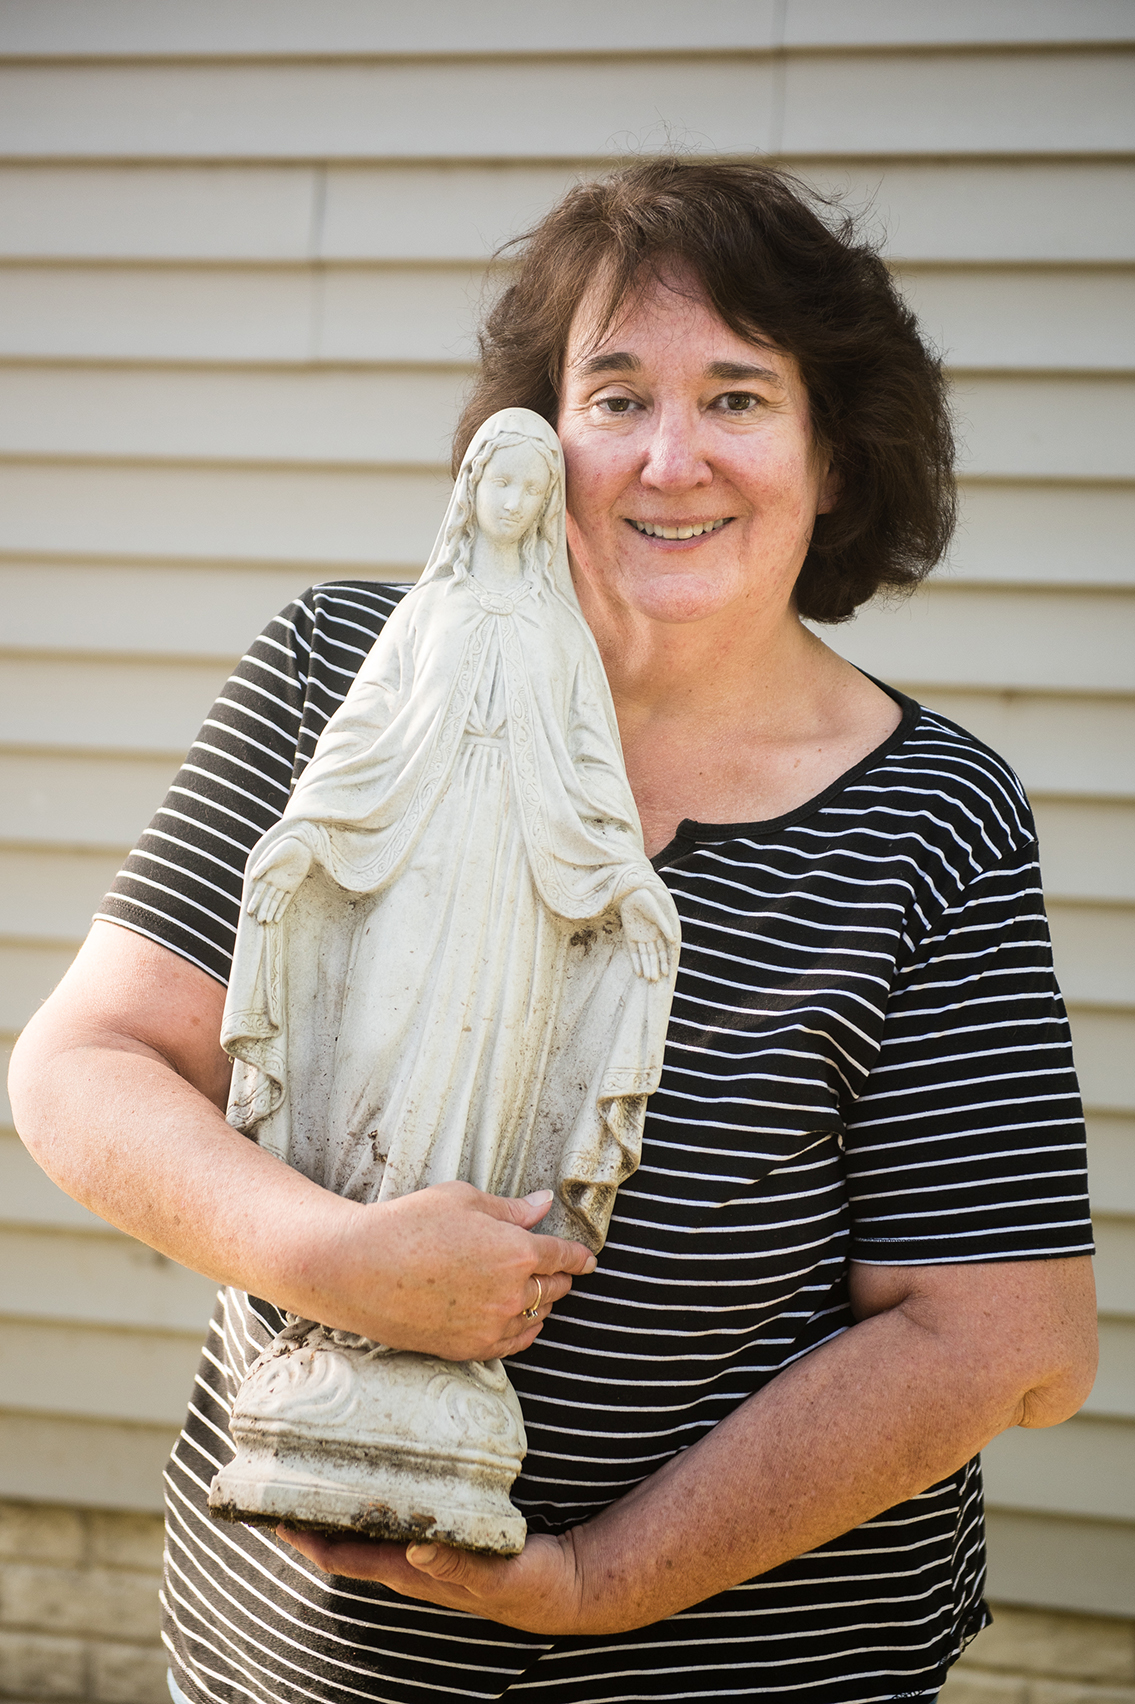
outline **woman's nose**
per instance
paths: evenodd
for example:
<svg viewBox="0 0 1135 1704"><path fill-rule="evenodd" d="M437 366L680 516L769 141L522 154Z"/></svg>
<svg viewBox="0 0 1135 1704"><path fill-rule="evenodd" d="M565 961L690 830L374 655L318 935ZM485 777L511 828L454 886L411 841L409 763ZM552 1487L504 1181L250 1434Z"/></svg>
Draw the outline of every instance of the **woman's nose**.
<svg viewBox="0 0 1135 1704"><path fill-rule="evenodd" d="M672 415L663 412L658 417L648 443L641 478L644 484L659 490L677 491L710 483L713 476L702 445L699 419Z"/></svg>

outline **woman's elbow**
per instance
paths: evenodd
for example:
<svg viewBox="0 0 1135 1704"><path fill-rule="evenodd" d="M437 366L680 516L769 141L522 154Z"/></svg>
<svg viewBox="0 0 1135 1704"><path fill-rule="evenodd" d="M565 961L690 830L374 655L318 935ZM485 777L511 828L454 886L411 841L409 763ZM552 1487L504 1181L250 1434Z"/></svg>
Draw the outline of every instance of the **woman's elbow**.
<svg viewBox="0 0 1135 1704"><path fill-rule="evenodd" d="M49 1146L54 1123L50 1110L56 1083L55 1052L51 1030L51 1015L41 1008L17 1040L11 1057L7 1085L14 1126L25 1146L41 1165L45 1165L44 1152Z"/></svg>
<svg viewBox="0 0 1135 1704"><path fill-rule="evenodd" d="M1054 1426L1071 1417L1081 1408L1092 1390L1098 1365L1099 1353L1094 1284L1090 1259L1066 1262L1071 1279L1057 1319L1053 1321L1048 1335L1047 1354L1048 1371L1031 1385L1022 1398L1018 1424L1029 1429Z"/></svg>

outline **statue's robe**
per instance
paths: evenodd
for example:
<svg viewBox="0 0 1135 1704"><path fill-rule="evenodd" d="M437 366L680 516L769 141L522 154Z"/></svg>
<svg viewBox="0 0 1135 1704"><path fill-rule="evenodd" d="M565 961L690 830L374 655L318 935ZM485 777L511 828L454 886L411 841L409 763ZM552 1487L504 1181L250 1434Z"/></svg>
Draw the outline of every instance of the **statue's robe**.
<svg viewBox="0 0 1135 1704"><path fill-rule="evenodd" d="M601 659L572 596L530 577L512 594L490 593L469 576L421 582L399 605L324 734L280 821L252 851L244 895L280 840L298 836L314 853L312 869L279 922L263 926L242 918L221 1039L236 1062L229 1120L317 1182L358 1201L382 1200L455 1178L502 1195L552 1187L558 1201L541 1227L601 1247L617 1187L638 1164L646 1096L657 1086L675 972L653 984L634 974L617 910L628 893L649 886L680 935L671 897L646 858Z"/></svg>

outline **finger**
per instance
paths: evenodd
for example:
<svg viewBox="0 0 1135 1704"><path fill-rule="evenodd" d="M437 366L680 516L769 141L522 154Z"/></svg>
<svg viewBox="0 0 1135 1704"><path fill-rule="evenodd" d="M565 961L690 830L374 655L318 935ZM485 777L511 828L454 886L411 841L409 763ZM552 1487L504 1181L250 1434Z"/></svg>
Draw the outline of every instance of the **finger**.
<svg viewBox="0 0 1135 1704"><path fill-rule="evenodd" d="M435 1580L472 1591L483 1590L487 1580L494 1572L494 1564L482 1557L441 1544L419 1543L407 1546L406 1558L415 1569Z"/></svg>
<svg viewBox="0 0 1135 1704"><path fill-rule="evenodd" d="M543 1330L544 1320L533 1322L524 1322L527 1329L515 1336L503 1339L483 1358L487 1359L505 1359L523 1352L534 1343Z"/></svg>
<svg viewBox="0 0 1135 1704"><path fill-rule="evenodd" d="M558 1272L550 1274L534 1274L541 1286L541 1299L539 1305L539 1310L542 1316L546 1316L554 1304L568 1294L572 1287L573 1279L565 1273Z"/></svg>
<svg viewBox="0 0 1135 1704"><path fill-rule="evenodd" d="M546 1236L539 1232L533 1232L538 1244L532 1270L542 1275L554 1273L587 1274L595 1269L595 1257L583 1244L556 1236ZM491 1216L527 1226L536 1223L545 1216L554 1198L552 1190L540 1190L522 1198L481 1195L482 1210Z"/></svg>
<svg viewBox="0 0 1135 1704"><path fill-rule="evenodd" d="M525 1329L537 1319L546 1319L554 1304L569 1292L572 1286L572 1278L563 1273L548 1274L533 1274L532 1289L526 1297L527 1307L521 1316Z"/></svg>
<svg viewBox="0 0 1135 1704"><path fill-rule="evenodd" d="M491 1217L516 1224L526 1229L539 1222L547 1213L555 1196L550 1189L535 1191L524 1197L506 1197L483 1194L480 1203L481 1210Z"/></svg>
<svg viewBox="0 0 1135 1704"><path fill-rule="evenodd" d="M326 1574L380 1583L402 1595L421 1599L426 1596L425 1577L422 1571L413 1569L407 1559L404 1544L360 1538L334 1539L306 1531L302 1532L280 1526L276 1535L299 1551Z"/></svg>
<svg viewBox="0 0 1135 1704"><path fill-rule="evenodd" d="M249 909L251 913L260 923L272 922L272 915L278 897L277 890L269 883L262 879L257 885Z"/></svg>
<svg viewBox="0 0 1135 1704"><path fill-rule="evenodd" d="M566 1275L587 1275L595 1270L597 1263L595 1255L580 1243L557 1237L537 1234L535 1240L539 1246L533 1270L543 1278L546 1297L548 1293L548 1278L552 1277L555 1283ZM560 1293L565 1293L570 1286L570 1278Z"/></svg>
<svg viewBox="0 0 1135 1704"><path fill-rule="evenodd" d="M402 1547L391 1543L353 1537L335 1538L282 1525L276 1529L277 1536L305 1556L323 1572L365 1579L380 1579L402 1560Z"/></svg>

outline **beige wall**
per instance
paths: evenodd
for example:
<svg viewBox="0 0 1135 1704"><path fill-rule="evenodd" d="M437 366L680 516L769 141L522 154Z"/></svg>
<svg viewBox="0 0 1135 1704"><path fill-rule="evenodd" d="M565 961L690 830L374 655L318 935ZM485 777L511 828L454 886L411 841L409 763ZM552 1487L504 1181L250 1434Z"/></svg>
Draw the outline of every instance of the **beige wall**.
<svg viewBox="0 0 1135 1704"><path fill-rule="evenodd" d="M327 574L392 577L417 571L441 513L447 445L491 250L537 215L572 177L641 147L770 152L873 209L894 265L952 366L963 424L965 520L950 571L909 605L870 611L834 639L855 660L960 719L1017 763L1037 806L1057 947L1091 1119L1105 1340L1102 1377L1083 1415L1052 1433L1007 1435L988 1451L994 1593L1001 1599L1122 1614L1135 1602L1135 593L1135 171L1135 10L1121 0L712 0L573 0L573 5L299 0L7 0L0 12L0 1026L8 1041L69 961L106 880L151 810L225 671L274 606ZM155 1507L162 1457L185 1400L211 1286L106 1228L59 1195L0 1131L0 1495L137 1510Z"/></svg>

